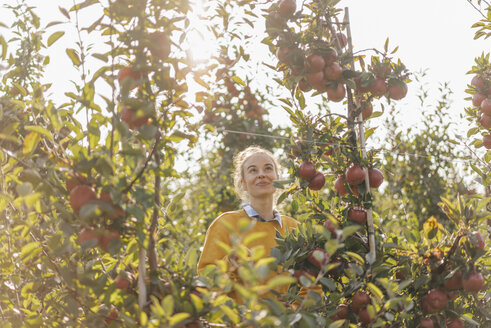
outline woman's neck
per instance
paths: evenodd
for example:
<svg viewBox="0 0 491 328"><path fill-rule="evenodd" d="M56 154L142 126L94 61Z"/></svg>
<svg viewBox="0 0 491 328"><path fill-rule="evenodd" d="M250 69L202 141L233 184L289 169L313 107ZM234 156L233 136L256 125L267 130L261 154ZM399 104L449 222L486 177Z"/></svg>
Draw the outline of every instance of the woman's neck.
<svg viewBox="0 0 491 328"><path fill-rule="evenodd" d="M273 206L273 197L265 199L265 198L256 199L254 198L250 199L250 204L254 209L263 219L268 220L274 219Z"/></svg>

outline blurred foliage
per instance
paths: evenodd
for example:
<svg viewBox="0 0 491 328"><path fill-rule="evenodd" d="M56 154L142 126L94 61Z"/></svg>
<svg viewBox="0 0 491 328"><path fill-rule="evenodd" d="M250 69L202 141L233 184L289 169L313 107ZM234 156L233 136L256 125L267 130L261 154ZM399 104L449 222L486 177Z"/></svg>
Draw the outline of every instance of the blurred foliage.
<svg viewBox="0 0 491 328"><path fill-rule="evenodd" d="M445 120L449 92L444 85L434 112L424 112L424 131L402 133L395 109L385 113L389 132L384 142L397 151L389 154L371 151L365 158L359 147L361 130L354 130L362 101L386 101L357 89L355 63L367 74L379 74L380 63L390 63L392 74L409 82L401 60L391 61L388 41L369 66L346 50L336 48L347 68L342 80L348 91L349 115L333 114L324 95L316 115L304 110L310 96L297 90L281 101L292 122L292 127L278 128L269 114L277 88L270 84L264 89L242 69L250 64L248 50L257 26L280 9L280 2L263 4L255 1L210 1L205 26L217 38L220 50L213 59L199 67L180 46L190 31L191 2L175 0L117 0L106 2L87 0L59 9L64 21L51 22L42 28L34 10L23 3L5 6L16 17L9 41L0 35L1 59L6 65L0 87L0 251L0 327L240 327L354 327L368 320L372 327L417 327L423 318L432 318L436 327L445 327L447 319L460 317L470 325L489 326L489 278L488 198L468 191L451 159L457 156L447 132L452 126ZM237 271L225 260L197 275L196 267L207 224L222 212L239 207L232 188L231 169L233 154L254 143L277 152L289 176L277 183L282 193L277 200L284 212L301 222L297 229L287 237L277 236L278 247L266 258L259 249L246 249L249 226L242 224L227 252L236 259ZM272 41L281 34L293 36L303 48L317 41L334 46L334 31L321 30L325 23L339 20L336 0L308 1L281 24L282 33L270 28L265 41L274 54L278 45ZM51 99L51 85L40 82L46 67L54 64L42 51L66 36L60 24L74 24L79 38L64 53L81 76L65 94L64 104L57 104ZM379 191L345 183L346 193L342 196L331 186L354 162L368 168L382 167L387 184ZM325 176L326 186L318 192L299 176L298 166L308 160ZM353 221L349 211L363 206L374 220L375 257L370 256L370 236L366 224ZM460 273L465 282L471 275L483 277L485 285L475 290L448 287L448 281ZM487 188L490 157L486 154L472 168ZM86 26L78 26L78 15L96 3L103 10ZM435 290L443 291L446 306L434 309L426 303ZM286 73L279 83L294 91L294 79L281 63L269 68ZM201 163L198 171L176 169L180 157ZM478 58L473 73L488 75L489 55ZM96 36L110 47L101 53L84 40L89 36ZM288 285L289 293L266 299L261 297L271 288ZM203 88L192 102L187 88L191 80ZM341 317L340 303L351 307L346 318ZM474 107L465 112L477 123L478 112ZM364 141L370 142L374 128L365 129ZM230 293L240 294L244 304L234 303ZM110 88L110 94L97 94L100 84ZM358 308L356 298L363 293L369 297ZM89 58L99 60L94 68L88 69ZM298 296L301 291L312 292L305 300ZM469 134L489 133L480 127ZM264 139L261 134L279 137ZM323 295L314 292L320 285ZM207 141L200 145L198 135ZM272 271L277 276L266 279ZM84 190L82 197L74 191Z"/></svg>

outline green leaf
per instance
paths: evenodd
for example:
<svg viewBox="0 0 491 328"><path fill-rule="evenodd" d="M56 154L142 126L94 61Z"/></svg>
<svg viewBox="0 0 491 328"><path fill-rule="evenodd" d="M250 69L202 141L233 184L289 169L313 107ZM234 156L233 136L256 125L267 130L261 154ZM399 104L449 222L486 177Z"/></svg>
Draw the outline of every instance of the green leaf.
<svg viewBox="0 0 491 328"><path fill-rule="evenodd" d="M81 62L79 57L75 49L67 48L66 51L67 54L71 60L74 65L78 67L79 66L81 65Z"/></svg>
<svg viewBox="0 0 491 328"><path fill-rule="evenodd" d="M170 325L174 325L190 317L190 315L191 314L182 312L176 314L171 317L170 316L169 323Z"/></svg>
<svg viewBox="0 0 491 328"><path fill-rule="evenodd" d="M58 6L60 12L68 19L70 20L70 16L67 10L66 9L59 6L59 8Z"/></svg>
<svg viewBox="0 0 491 328"><path fill-rule="evenodd" d="M195 81L202 86L207 89L210 89L210 86L203 80L198 76L194 75L193 77L194 81Z"/></svg>
<svg viewBox="0 0 491 328"><path fill-rule="evenodd" d="M28 258L26 257L32 258L32 254L34 253L37 255L41 250L41 246L40 242L32 242L23 246L21 250L21 258L23 259Z"/></svg>
<svg viewBox="0 0 491 328"><path fill-rule="evenodd" d="M70 7L70 11L76 11L87 7L93 5L100 2L98 1L100 0L86 0L86 1L79 3L75 5L71 8Z"/></svg>
<svg viewBox="0 0 491 328"><path fill-rule="evenodd" d="M229 319L235 324L239 323L240 319L240 318L237 313L236 313L226 305L221 305L220 308Z"/></svg>
<svg viewBox="0 0 491 328"><path fill-rule="evenodd" d="M343 326L346 320L344 319L340 320L338 320L332 323L327 327L329 328L339 328Z"/></svg>
<svg viewBox="0 0 491 328"><path fill-rule="evenodd" d="M344 238L348 238L346 237L350 236L359 230L360 230L361 227L356 225L352 225L345 227L342 232L343 239Z"/></svg>
<svg viewBox="0 0 491 328"><path fill-rule="evenodd" d="M165 314L168 316L172 315L172 314L174 311L174 300L172 295L168 295L163 299L162 304L162 308Z"/></svg>
<svg viewBox="0 0 491 328"><path fill-rule="evenodd" d="M474 321L473 319L468 316L472 314L467 313L462 316L462 317L464 320L465 321L475 326L475 327L479 327L480 326L478 322Z"/></svg>
<svg viewBox="0 0 491 328"><path fill-rule="evenodd" d="M348 251L347 251L344 253L353 259L360 264L363 264L364 262L364 261L363 257L356 253Z"/></svg>
<svg viewBox="0 0 491 328"><path fill-rule="evenodd" d="M65 34L65 32L61 31L60 31L53 33L48 39L48 46L51 46L53 44Z"/></svg>
<svg viewBox="0 0 491 328"><path fill-rule="evenodd" d="M29 132L31 133L27 134L24 140L23 147L23 154L29 154L33 152L36 148L40 140L40 137L38 133L34 132Z"/></svg>
<svg viewBox="0 0 491 328"><path fill-rule="evenodd" d="M384 298L383 293L376 285L372 283L368 283L367 285L367 289L380 301Z"/></svg>
<svg viewBox="0 0 491 328"><path fill-rule="evenodd" d="M26 126L25 129L29 131L36 132L46 137L52 142L54 142L54 139L50 131L40 126Z"/></svg>
<svg viewBox="0 0 491 328"><path fill-rule="evenodd" d="M235 82L245 87L246 85L244 81L237 76L233 76L232 79Z"/></svg>
<svg viewBox="0 0 491 328"><path fill-rule="evenodd" d="M12 82L12 85L18 90L20 91L23 96L26 96L27 95L27 91L18 83L16 82Z"/></svg>
<svg viewBox="0 0 491 328"><path fill-rule="evenodd" d="M8 46L6 41L3 36L0 35L0 45L2 46L1 59L5 60L7 52L7 50Z"/></svg>
<svg viewBox="0 0 491 328"><path fill-rule="evenodd" d="M197 312L201 312L204 306L203 304L203 300L195 294L193 293L190 294L191 301L193 304L193 305L197 311Z"/></svg>
<svg viewBox="0 0 491 328"><path fill-rule="evenodd" d="M287 285L294 283L297 280L293 277L289 276L277 276L268 281L267 285L269 289L270 288L273 289L280 286Z"/></svg>

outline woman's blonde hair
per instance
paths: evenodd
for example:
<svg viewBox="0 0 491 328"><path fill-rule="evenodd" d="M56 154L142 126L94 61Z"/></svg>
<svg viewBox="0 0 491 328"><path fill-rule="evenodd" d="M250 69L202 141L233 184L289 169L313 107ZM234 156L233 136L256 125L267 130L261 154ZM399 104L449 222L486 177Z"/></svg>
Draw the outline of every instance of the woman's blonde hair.
<svg viewBox="0 0 491 328"><path fill-rule="evenodd" d="M275 157L272 152L263 148L259 146L250 146L245 149L241 151L234 156L234 183L235 189L242 201L248 201L248 194L244 191L243 187L242 182L244 178L244 173L243 166L246 161L252 156L259 153L267 155L273 162L274 167L277 177L279 177L279 165Z"/></svg>

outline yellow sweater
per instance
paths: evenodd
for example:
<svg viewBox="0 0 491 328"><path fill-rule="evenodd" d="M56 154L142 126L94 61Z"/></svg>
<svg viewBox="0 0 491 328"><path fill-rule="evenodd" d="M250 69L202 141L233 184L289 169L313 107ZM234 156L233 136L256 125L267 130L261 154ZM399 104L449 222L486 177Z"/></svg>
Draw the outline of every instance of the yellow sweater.
<svg viewBox="0 0 491 328"><path fill-rule="evenodd" d="M282 225L277 221L265 222L261 222L251 218L246 214L244 210L223 213L212 222L207 231L203 248L198 264L198 272L209 265L214 265L220 260L227 260L227 254L221 246L219 242L225 243L226 245L233 246L230 238L231 233L227 226L231 226L234 232L239 236L239 221L246 219L248 223L252 223L253 227L244 234L242 240L252 234L259 232L265 233L263 237L254 240L246 246L250 249L258 246L264 247L265 253L264 257L269 257L271 249L277 245L275 239L277 230L283 237L292 230L296 228L299 223L292 218L285 216L281 216ZM285 294L288 291L289 285L283 285L274 289L281 294ZM299 294L300 298L305 296L306 290L303 287ZM230 296L240 303L242 302L233 292ZM319 293L323 292L319 286L313 290ZM269 279L277 275L273 272L271 272ZM269 294L265 297L271 297L271 294Z"/></svg>

